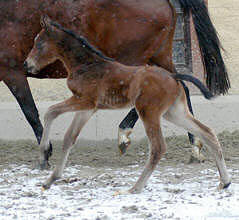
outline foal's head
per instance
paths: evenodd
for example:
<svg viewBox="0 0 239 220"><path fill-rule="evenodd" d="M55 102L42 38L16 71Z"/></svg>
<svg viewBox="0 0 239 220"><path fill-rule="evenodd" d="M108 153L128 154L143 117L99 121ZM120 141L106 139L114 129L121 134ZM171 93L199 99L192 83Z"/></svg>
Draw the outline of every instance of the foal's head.
<svg viewBox="0 0 239 220"><path fill-rule="evenodd" d="M26 66L29 73L30 72L34 74L36 74L43 68L49 64L50 64L59 59L57 44L55 43L58 37L58 30L52 25L51 24L51 20L47 17L42 17L40 22L42 29L35 38L34 41L34 45L27 58L24 64L25 68Z"/></svg>
<svg viewBox="0 0 239 220"><path fill-rule="evenodd" d="M41 18L41 23L42 29L36 37L34 41L34 45L27 58L24 64L28 71L33 74L37 74L41 69L59 59L64 63L74 60L76 65L92 61L96 57L112 61L112 59L105 56L98 50L93 46L83 37L78 35L70 30L66 29L57 23L51 21L49 17L45 16Z"/></svg>

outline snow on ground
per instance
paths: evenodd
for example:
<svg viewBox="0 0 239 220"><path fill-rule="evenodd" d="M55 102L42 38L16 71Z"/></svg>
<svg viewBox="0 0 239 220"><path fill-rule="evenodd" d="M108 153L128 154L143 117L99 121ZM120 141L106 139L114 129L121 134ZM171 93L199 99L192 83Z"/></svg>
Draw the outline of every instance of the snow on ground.
<svg viewBox="0 0 239 220"><path fill-rule="evenodd" d="M120 168L96 168L79 165L72 166L65 169L63 179L55 183L51 189L43 192L41 190L41 184L52 171L44 171L34 170L26 165L19 166L15 165L10 165L7 169L0 166L2 171L0 175L0 219L19 219L23 220L34 219L46 219L51 220L55 219L74 220L79 219L83 220L92 219L98 220L119 219L161 219L165 220L170 219L217 220L228 219L235 220L239 219L239 183L233 183L229 189L220 191L217 188L219 182L217 170L212 167L212 169L201 167L195 172L194 165L186 165L182 163L174 167L169 165L162 167L158 166L157 169L149 179L147 187L143 190L141 194L113 196L115 191L130 188L142 171L142 166L131 166ZM235 169L228 169L231 174L238 176L239 171Z"/></svg>

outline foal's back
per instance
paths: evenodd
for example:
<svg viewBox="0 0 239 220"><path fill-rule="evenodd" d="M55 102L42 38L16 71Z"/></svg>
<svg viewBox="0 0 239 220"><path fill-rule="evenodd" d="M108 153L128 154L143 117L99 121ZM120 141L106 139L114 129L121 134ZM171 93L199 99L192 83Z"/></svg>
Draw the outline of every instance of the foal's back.
<svg viewBox="0 0 239 220"><path fill-rule="evenodd" d="M97 88L98 108L102 109L113 108L125 108L133 106L137 104L144 105L149 105L157 107L158 106L168 105L168 103L174 102L179 93L180 85L172 77L170 73L163 68L148 66L128 66L118 63L119 62L106 61L103 71L102 78L98 80L98 82L94 83ZM88 85L92 87L92 82L88 81ZM77 83L77 85L81 84L85 83Z"/></svg>

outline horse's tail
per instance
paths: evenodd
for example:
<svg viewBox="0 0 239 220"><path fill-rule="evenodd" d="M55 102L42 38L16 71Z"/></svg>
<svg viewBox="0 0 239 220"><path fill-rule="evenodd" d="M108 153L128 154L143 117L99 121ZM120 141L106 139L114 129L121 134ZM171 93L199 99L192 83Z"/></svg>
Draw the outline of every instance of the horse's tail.
<svg viewBox="0 0 239 220"><path fill-rule="evenodd" d="M220 49L223 49L218 38L217 33L213 25L209 16L208 10L203 0L179 0L181 7L187 12L191 12L200 48L202 56L204 67L206 71L206 84L210 91L214 94L223 94L227 93L230 87L230 83L228 75L221 53Z"/></svg>
<svg viewBox="0 0 239 220"><path fill-rule="evenodd" d="M173 74L171 75L175 80L179 80L183 81L181 80L187 81L193 83L198 89L199 87L199 89L206 99L210 99L213 98L213 95L206 87L201 81L194 77L190 75L186 74Z"/></svg>

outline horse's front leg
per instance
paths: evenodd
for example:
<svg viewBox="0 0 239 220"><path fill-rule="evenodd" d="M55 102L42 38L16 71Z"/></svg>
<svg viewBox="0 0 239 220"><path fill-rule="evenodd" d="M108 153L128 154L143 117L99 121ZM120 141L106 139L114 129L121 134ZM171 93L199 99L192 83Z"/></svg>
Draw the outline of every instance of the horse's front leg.
<svg viewBox="0 0 239 220"><path fill-rule="evenodd" d="M43 127L39 118L38 110L37 109L35 105L29 85L26 77L24 74L24 72L19 70L19 71L10 72L5 76L3 80L4 82L10 90L16 99L21 108L21 109L32 128L39 144L41 140L43 131ZM49 158L52 154L52 146L50 142L47 143L46 151L44 152L46 161L46 164L48 164L48 160Z"/></svg>
<svg viewBox="0 0 239 220"><path fill-rule="evenodd" d="M118 135L118 146L121 154L124 154L131 143L129 136L132 132L134 126L138 119L139 118L135 108L133 108L127 115L120 124L119 126Z"/></svg>
<svg viewBox="0 0 239 220"><path fill-rule="evenodd" d="M43 189L49 189L52 184L53 183L62 176L63 170L67 161L67 159L71 149L73 146L81 130L96 110L86 110L84 111L80 111L76 113L72 122L64 137L63 146L62 150L61 157L53 173L52 174L43 185Z"/></svg>

